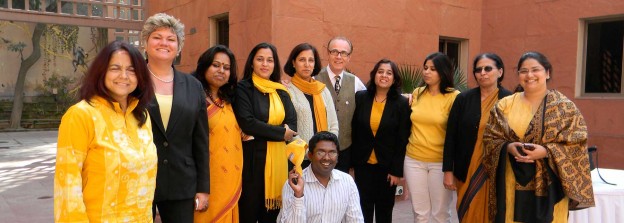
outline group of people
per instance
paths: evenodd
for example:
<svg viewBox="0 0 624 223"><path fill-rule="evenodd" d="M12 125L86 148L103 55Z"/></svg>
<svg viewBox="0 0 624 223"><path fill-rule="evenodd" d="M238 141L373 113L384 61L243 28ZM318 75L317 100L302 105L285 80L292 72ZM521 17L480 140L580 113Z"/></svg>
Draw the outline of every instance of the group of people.
<svg viewBox="0 0 624 223"><path fill-rule="evenodd" d="M554 70L544 54L536 52L523 53L517 67L521 89L514 94L501 86L505 68L500 57L490 52L475 57L473 75L479 87L461 93L453 88L453 64L444 53L431 53L423 62L423 85L404 97L401 91L402 82L397 64L387 58L378 61L370 73L370 81L366 85L355 75L345 70L354 48L346 37L333 37L327 44L328 66L321 66L320 53L312 44L303 43L294 47L282 69L291 79L283 80L277 49L271 43L259 43L249 53L239 82L235 55L225 46L219 45L209 48L198 58L196 70L189 75L174 69L173 62L184 46L184 25L172 16L160 13L147 18L141 34L145 57L134 46L116 40L102 50L91 64L80 89L80 101L66 112L60 124L54 188L54 216L56 222L152 222L158 212L162 222L369 222L391 222L397 184L405 177L416 222L450 222L452 211L456 211L460 222L566 222L568 210L592 206L594 202L586 150L587 130L583 116L572 102L559 92L548 88L547 83ZM309 145L302 162L289 163L291 145L300 141ZM451 203L456 190L457 206Z"/></svg>

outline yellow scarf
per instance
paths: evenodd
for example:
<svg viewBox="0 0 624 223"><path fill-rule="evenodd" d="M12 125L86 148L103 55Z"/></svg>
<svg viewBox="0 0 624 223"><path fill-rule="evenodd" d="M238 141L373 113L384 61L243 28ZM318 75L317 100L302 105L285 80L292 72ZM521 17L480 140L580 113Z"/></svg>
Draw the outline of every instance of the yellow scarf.
<svg viewBox="0 0 624 223"><path fill-rule="evenodd" d="M323 98L322 97L322 92L326 86L322 83L313 79L311 82L306 81L296 75L294 75L291 81L296 87L306 94L313 95L313 110L314 110L317 132L323 131L327 131L328 129L326 110Z"/></svg>
<svg viewBox="0 0 624 223"><path fill-rule="evenodd" d="M265 207L270 210L280 209L281 205L281 190L288 177L288 169L286 159L286 145L284 141L267 141L267 151L265 169ZM279 89L287 91L283 85L261 77L254 73L252 75L252 81L255 87L261 92L269 94L269 111L268 124L280 127L285 117L285 110L277 91Z"/></svg>

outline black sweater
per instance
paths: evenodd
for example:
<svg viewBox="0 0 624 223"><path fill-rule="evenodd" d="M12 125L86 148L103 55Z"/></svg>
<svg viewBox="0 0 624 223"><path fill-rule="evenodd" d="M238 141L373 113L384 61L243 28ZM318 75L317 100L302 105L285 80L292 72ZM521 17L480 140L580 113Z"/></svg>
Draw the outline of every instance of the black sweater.
<svg viewBox="0 0 624 223"><path fill-rule="evenodd" d="M480 88L478 87L461 93L456 98L450 112L447 125L443 156L443 172L452 171L457 179L466 182L467 173L477 138L479 124L481 117L481 101ZM505 97L513 93L499 86L498 99Z"/></svg>

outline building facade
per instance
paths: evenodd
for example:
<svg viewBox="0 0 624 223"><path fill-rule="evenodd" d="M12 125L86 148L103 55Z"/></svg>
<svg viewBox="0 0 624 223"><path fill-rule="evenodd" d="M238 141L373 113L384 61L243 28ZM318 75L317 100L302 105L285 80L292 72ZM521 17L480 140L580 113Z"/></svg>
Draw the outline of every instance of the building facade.
<svg viewBox="0 0 624 223"><path fill-rule="evenodd" d="M409 64L421 66L426 55L433 52L444 51L452 57L463 71L471 71L473 57L482 52L494 52L502 57L506 65L506 76L502 86L512 90L519 84L516 72L518 59L525 51L539 51L548 56L553 65L553 72L549 87L561 91L575 102L585 117L589 130L589 144L599 148L600 167L624 168L624 164L618 161L624 159L624 127L624 91L622 87L622 59L624 36L624 1L616 0L589 1L581 0L448 0L426 1L407 0L401 1L360 1L352 0L336 1L324 0L302 1L267 0L186 0L182 1L152 0L147 11L149 15L159 12L164 12L175 16L185 23L187 36L180 63L179 69L189 72L193 70L197 59L204 50L218 43L225 43L235 52L241 70L251 48L260 42L272 42L278 49L280 60L284 61L294 46L302 42L309 42L320 50L324 66L327 58L326 43L332 36L345 36L352 40L354 48L348 68L366 82L374 63L382 58L388 58L402 64ZM475 81L470 72L465 72L470 87L475 86Z"/></svg>
<svg viewBox="0 0 624 223"><path fill-rule="evenodd" d="M515 71L519 57L524 52L532 50L541 52L548 56L555 68L548 87L561 91L575 102L582 112L589 128L589 145L598 146L601 166L623 169L624 154L620 152L624 143L624 92L623 86L624 22L624 1L618 0L587 1L583 0L447 0L425 1L408 0L398 1L345 0L341 1L318 0L308 1L260 0L149 0L29 0L0 0L0 63L4 74L0 76L0 100L11 100L17 87L21 58L27 58L34 48L30 41L37 23L45 22L51 33L78 32L72 46L59 44L67 35L47 36L40 41L43 57L32 65L23 84L23 100L27 102L44 93L58 94L65 89L39 89L51 75L79 78L101 46L112 40L123 39L140 46L138 37L144 18L158 12L164 12L175 16L185 24L186 40L177 68L190 73L194 68L198 57L208 48L216 44L227 44L236 54L240 71L251 48L262 41L275 44L283 63L293 47L302 42L308 42L320 49L323 66L327 63L326 43L332 36L346 36L353 42L354 48L348 68L367 83L370 70L379 59L388 58L400 64L421 66L426 55L439 51L447 53L466 76L469 86L474 87L475 81L471 74L473 57L482 52L498 53L506 63L506 76L502 86L512 90L519 83ZM0 120L0 130L5 123L9 120ZM0 109L6 117L7 109ZM62 26L73 26L70 31Z"/></svg>

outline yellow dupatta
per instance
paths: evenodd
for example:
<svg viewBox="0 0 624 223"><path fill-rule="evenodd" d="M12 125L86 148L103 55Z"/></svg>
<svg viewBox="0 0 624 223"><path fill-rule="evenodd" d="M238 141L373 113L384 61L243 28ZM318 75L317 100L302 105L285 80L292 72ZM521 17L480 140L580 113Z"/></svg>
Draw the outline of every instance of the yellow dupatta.
<svg viewBox="0 0 624 223"><path fill-rule="evenodd" d="M284 141L267 141L267 151L265 169L265 207L270 210L280 209L281 205L281 190L284 183L287 179L288 173L288 169L286 159L286 145ZM269 95L269 109L268 124L280 127L285 117L285 110L281 100L277 92L278 89L286 91L288 90L283 85L261 77L254 73L252 75L252 81L255 87L261 92Z"/></svg>
<svg viewBox="0 0 624 223"><path fill-rule="evenodd" d="M317 132L328 131L328 127L326 110L323 98L322 97L322 92L326 86L322 83L313 79L311 82L306 81L296 75L294 75L291 81L296 87L306 94L313 95L313 108L315 119L316 124Z"/></svg>

